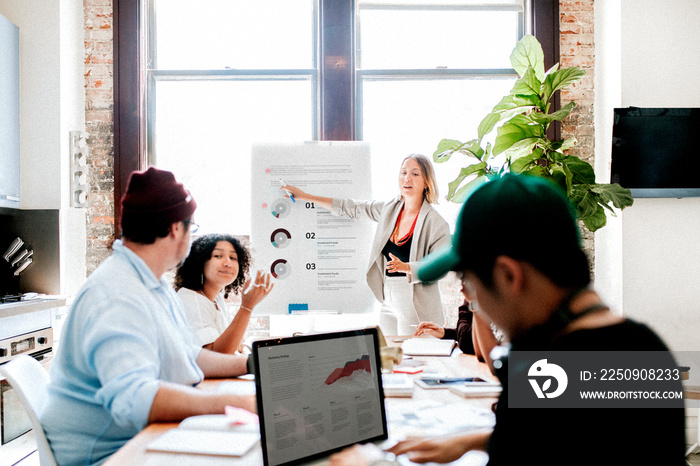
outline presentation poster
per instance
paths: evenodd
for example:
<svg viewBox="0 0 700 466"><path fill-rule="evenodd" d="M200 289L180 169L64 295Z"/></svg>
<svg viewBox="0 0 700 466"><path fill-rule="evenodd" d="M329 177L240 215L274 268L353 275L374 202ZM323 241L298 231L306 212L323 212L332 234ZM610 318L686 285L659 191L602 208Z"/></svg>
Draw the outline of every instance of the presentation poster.
<svg viewBox="0 0 700 466"><path fill-rule="evenodd" d="M370 312L374 305L374 298L365 280L370 248L376 225L373 221L364 218L356 220L333 216L329 211L310 202L288 198L280 188L285 183L297 187L310 194L326 197L371 200L370 154L368 144L363 142L322 142L291 144L259 144L252 147L252 223L251 242L255 267L270 272L274 280L274 289L256 308L256 314L288 314L294 311L335 311L343 313Z"/></svg>

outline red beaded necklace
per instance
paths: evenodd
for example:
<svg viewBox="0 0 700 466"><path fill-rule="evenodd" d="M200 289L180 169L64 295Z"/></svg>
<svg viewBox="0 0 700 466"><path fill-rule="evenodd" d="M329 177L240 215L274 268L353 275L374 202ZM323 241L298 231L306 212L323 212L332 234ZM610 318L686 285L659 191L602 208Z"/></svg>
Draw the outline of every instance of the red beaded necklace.
<svg viewBox="0 0 700 466"><path fill-rule="evenodd" d="M391 237L391 241L398 246L402 246L412 237L415 227L417 221L418 213L415 218L409 231L402 238L398 239L399 227L401 219L403 214L404 209L403 206L398 216L394 231Z"/></svg>

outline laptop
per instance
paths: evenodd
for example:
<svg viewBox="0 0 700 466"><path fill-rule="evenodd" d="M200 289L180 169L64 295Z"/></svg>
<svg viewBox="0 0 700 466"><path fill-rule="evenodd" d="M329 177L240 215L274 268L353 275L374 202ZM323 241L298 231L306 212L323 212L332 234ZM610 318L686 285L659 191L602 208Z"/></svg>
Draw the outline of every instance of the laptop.
<svg viewBox="0 0 700 466"><path fill-rule="evenodd" d="M385 441L388 437L388 432L381 373L381 364L377 328L355 330L255 341L252 350L254 360L257 406L260 425L262 453L265 466L289 466L323 458L352 444Z"/></svg>

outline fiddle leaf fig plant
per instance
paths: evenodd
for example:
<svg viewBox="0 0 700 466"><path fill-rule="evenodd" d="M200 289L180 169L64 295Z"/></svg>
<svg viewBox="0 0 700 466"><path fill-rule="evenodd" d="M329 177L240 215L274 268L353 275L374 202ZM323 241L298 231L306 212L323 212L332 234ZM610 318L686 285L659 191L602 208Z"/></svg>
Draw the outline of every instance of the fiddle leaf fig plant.
<svg viewBox="0 0 700 466"><path fill-rule="evenodd" d="M436 163L446 162L455 154L462 154L471 159L469 164L462 168L457 178L448 185L447 199L457 203L463 202L472 191L485 182L508 172L526 174L548 178L561 187L577 210L579 218L592 233L607 223L606 210L615 216L614 208L623 209L634 204L629 190L617 184L596 184L594 169L590 164L576 156L566 154L577 142L575 137L559 140L550 140L546 132L552 122L564 120L576 106L573 101L558 110L550 113L552 98L556 92L578 82L586 73L580 67L560 68L558 63L545 72L543 48L534 36L526 35L517 44L510 57L512 65L519 77L512 89L483 119L477 129L477 138L466 142L450 139L442 139L432 157Z"/></svg>

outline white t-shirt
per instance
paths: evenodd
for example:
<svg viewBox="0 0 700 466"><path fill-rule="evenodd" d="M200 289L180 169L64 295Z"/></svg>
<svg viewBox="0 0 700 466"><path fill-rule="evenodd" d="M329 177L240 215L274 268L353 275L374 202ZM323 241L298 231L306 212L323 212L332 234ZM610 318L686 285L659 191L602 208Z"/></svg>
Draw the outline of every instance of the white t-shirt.
<svg viewBox="0 0 700 466"><path fill-rule="evenodd" d="M222 292L217 295L214 303L205 296L197 292L187 288L182 288L177 292L182 301L186 312L186 317L190 326L192 327L202 346L209 344L216 340L225 330L233 319L233 315L229 314Z"/></svg>

